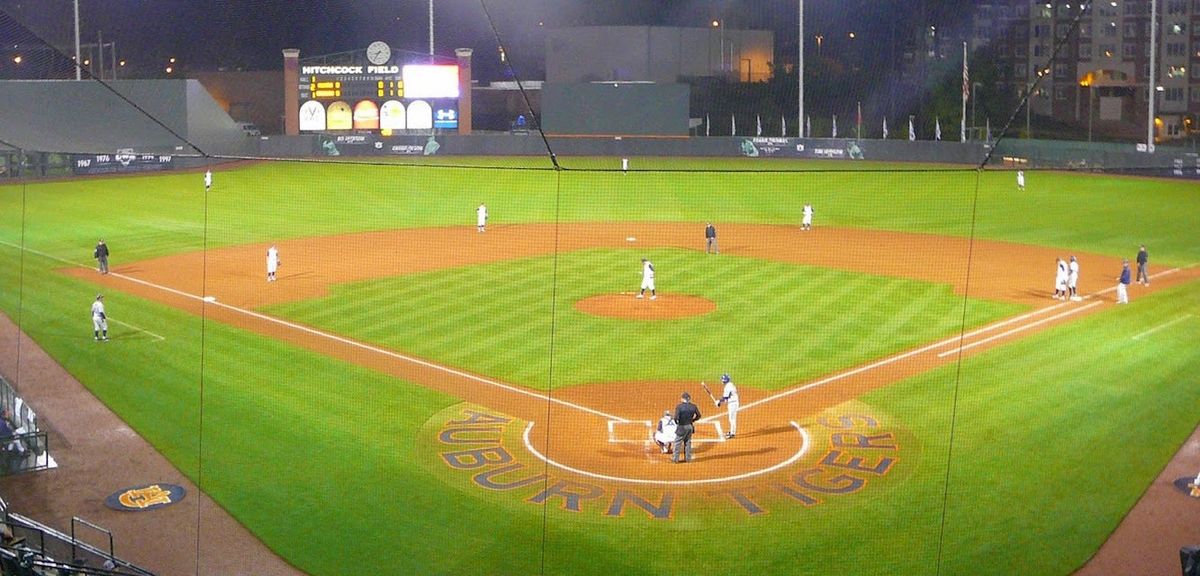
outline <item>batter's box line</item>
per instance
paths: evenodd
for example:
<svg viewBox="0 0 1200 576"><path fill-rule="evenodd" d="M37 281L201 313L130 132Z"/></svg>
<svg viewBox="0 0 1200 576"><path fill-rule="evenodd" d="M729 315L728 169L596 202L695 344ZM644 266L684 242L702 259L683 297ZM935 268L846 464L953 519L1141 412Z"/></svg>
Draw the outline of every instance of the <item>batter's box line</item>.
<svg viewBox="0 0 1200 576"><path fill-rule="evenodd" d="M615 444L633 444L648 445L652 443L655 430L655 423L651 421L623 421L609 420L607 424L608 434L608 442ZM702 421L696 423L701 426L708 423L714 430L715 434L714 438L693 436L692 443L717 443L727 441L720 421ZM636 439L637 433L633 434L634 438L616 433L618 426L625 428L632 426L639 430L644 428L645 437L641 439Z"/></svg>

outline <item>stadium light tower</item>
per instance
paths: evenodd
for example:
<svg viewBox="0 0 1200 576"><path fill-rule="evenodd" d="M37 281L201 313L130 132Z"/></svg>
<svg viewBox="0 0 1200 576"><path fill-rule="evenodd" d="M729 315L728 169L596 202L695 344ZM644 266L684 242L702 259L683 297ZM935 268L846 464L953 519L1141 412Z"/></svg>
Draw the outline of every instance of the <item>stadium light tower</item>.
<svg viewBox="0 0 1200 576"><path fill-rule="evenodd" d="M1154 142L1155 124L1155 107L1157 95L1157 66L1156 59L1157 37L1157 0L1151 0L1150 43L1149 59L1148 100L1147 135L1146 152L1153 153L1155 146Z"/></svg>
<svg viewBox="0 0 1200 576"><path fill-rule="evenodd" d="M429 54L431 58L431 62L434 54L434 15L433 0L428 0L428 16L429 38Z"/></svg>
<svg viewBox="0 0 1200 576"><path fill-rule="evenodd" d="M804 134L805 119L804 102L804 46L805 42L804 23L804 0L798 0L798 64L797 68L798 74L798 136L803 138Z"/></svg>

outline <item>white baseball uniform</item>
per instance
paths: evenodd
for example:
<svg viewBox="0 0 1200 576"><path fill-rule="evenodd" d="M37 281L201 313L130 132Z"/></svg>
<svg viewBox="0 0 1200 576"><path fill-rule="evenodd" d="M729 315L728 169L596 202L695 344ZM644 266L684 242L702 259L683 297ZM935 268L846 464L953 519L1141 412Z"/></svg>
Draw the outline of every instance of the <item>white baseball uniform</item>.
<svg viewBox="0 0 1200 576"><path fill-rule="evenodd" d="M99 299L94 301L91 307L94 331L102 332L107 331L107 323L105 309L103 302Z"/></svg>
<svg viewBox="0 0 1200 576"><path fill-rule="evenodd" d="M648 260L643 262L641 289L655 291L655 271L652 263Z"/></svg>
<svg viewBox="0 0 1200 576"><path fill-rule="evenodd" d="M1020 190L1024 190L1025 186L1025 175L1023 170L1019 170L1016 175L1017 185Z"/></svg>
<svg viewBox="0 0 1200 576"><path fill-rule="evenodd" d="M267 258L266 265L267 269L268 281L274 281L276 272L277 272L279 261L279 257L278 250L275 246L271 246L267 251Z"/></svg>
<svg viewBox="0 0 1200 576"><path fill-rule="evenodd" d="M487 208L484 204L480 204L477 210L477 228L480 232L484 231L486 223L488 217Z"/></svg>
<svg viewBox="0 0 1200 576"><path fill-rule="evenodd" d="M669 452L671 446L676 439L677 426L673 418L670 414L665 414L658 423L656 430L653 435L654 441L659 445L661 450L665 453Z"/></svg>
<svg viewBox="0 0 1200 576"><path fill-rule="evenodd" d="M737 413L740 404L737 390L733 382L731 381L725 383L722 397L722 401L726 404L729 421L729 430L728 435L732 437L736 435L737 427Z"/></svg>
<svg viewBox="0 0 1200 576"><path fill-rule="evenodd" d="M1068 279L1067 284L1070 289L1074 290L1076 287L1079 274L1079 263L1075 260L1069 261L1068 270Z"/></svg>
<svg viewBox="0 0 1200 576"><path fill-rule="evenodd" d="M807 229L807 228L811 228L813 213L813 208L811 204L805 204L803 208L803 215L802 226Z"/></svg>
<svg viewBox="0 0 1200 576"><path fill-rule="evenodd" d="M204 176L204 182L206 191L210 190L212 183L212 174L210 170L207 170Z"/></svg>
<svg viewBox="0 0 1200 576"><path fill-rule="evenodd" d="M1068 269L1064 261L1060 259L1057 262L1057 268L1055 278L1055 291L1065 291L1067 287Z"/></svg>

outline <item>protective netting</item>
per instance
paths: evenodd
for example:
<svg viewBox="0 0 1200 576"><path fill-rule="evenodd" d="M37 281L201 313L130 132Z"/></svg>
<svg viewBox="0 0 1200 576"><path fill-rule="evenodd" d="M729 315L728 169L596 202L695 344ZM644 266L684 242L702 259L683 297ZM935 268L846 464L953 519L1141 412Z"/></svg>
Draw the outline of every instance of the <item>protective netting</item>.
<svg viewBox="0 0 1200 576"><path fill-rule="evenodd" d="M1163 1L1154 12L1155 55L1150 57L1151 3L801 2L253 2L120 6L80 1L78 59L73 1L0 3L0 373L36 414L57 471L0 477L0 493L16 510L66 532L76 514L114 531L120 557L158 573L315 573L550 574L1121 573L1128 558L1170 570L1178 543L1162 537L1164 549L1122 554L1132 508L1164 469L1197 464L1175 454L1196 426L1197 305L1195 96L1196 3ZM94 505L110 493L140 487L124 504L164 504L153 483L181 485L189 495L165 511L133 516ZM685 391L702 416L693 426L692 461L676 465L671 427ZM1158 527L1165 534L1190 534L1183 524Z"/></svg>

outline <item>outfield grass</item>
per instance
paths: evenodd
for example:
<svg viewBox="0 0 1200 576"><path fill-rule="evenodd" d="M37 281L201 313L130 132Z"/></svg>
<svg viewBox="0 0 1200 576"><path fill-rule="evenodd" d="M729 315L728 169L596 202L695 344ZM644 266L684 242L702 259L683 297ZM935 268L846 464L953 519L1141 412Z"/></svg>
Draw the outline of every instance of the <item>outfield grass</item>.
<svg viewBox="0 0 1200 576"><path fill-rule="evenodd" d="M218 173L214 192L204 197L198 173L0 187L0 308L210 495L288 560L313 574L436 573L658 574L700 561L709 573L933 573L940 558L944 573L1069 573L1095 550L1195 426L1200 402L1191 372L1200 362L1200 320L1187 320L1135 342L1131 337L1200 308L1200 292L1193 283L1149 296L1054 329L871 393L859 401L907 431L902 472L876 483L872 491L812 508L793 507L750 519L720 510L664 522L635 515L607 522L488 493L450 488L422 465L414 440L430 415L458 403L458 399L115 291L107 292L110 315L166 338L114 324L109 345L93 345L86 311L96 287L55 272L68 261L87 263L96 237L109 241L116 266L143 258L225 245L375 229L473 224L473 207L487 201L495 223L630 220L795 223L806 200L817 206L817 223L965 236L974 228L981 237L1131 256L1140 242L1148 243L1154 264L1192 265L1200 261L1193 228L1200 201L1192 183L1029 171L1029 191L1016 193L1009 172L831 172L854 163L770 163L813 171L785 174L595 173L277 163ZM556 383L652 378L711 378L702 350L774 387L954 331L964 303L971 325L1012 311L1011 306L953 296L945 286L721 256L719 274L701 273L697 255L663 248L651 253L660 267L685 271L680 290L710 296L721 306L713 316L649 325L583 317L568 304L595 289L621 290L633 281L628 250L589 250L561 256L557 302L547 299L548 259L534 258L341 286L327 299L278 307L277 312L398 349L439 350L451 360L545 386L549 329L542 311L557 303ZM740 169L750 162L653 159L634 167ZM920 293L919 304L905 308L894 298L867 307L862 299L899 290ZM971 204L977 175L981 184L978 207ZM774 283L748 279L767 269ZM829 293L826 282L844 284L845 293Z"/></svg>

